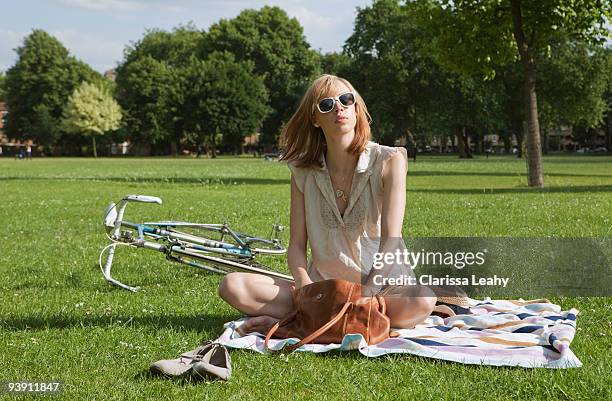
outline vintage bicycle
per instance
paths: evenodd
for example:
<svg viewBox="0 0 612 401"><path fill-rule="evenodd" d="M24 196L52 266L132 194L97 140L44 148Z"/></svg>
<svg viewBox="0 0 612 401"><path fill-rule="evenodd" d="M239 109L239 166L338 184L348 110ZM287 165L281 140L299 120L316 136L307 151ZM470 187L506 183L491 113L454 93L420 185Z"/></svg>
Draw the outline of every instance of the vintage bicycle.
<svg viewBox="0 0 612 401"><path fill-rule="evenodd" d="M210 224L175 221L164 221L135 223L124 220L124 216L127 205L131 202L162 204L162 200L158 197L141 195L127 195L117 204L113 202L106 207L103 222L107 236L111 243L104 247L99 256L99 265L105 279L110 283L124 289L135 292L139 287L130 286L112 277L111 273L116 247L121 245L152 250L162 253L169 260L215 273L224 274L235 271L242 271L262 274L293 282L292 276L275 271L257 261L257 255L266 255L281 256L287 253L279 238L279 234L285 229L282 225L274 223L269 239L234 231L228 224ZM106 253L106 259L103 265L103 258Z"/></svg>

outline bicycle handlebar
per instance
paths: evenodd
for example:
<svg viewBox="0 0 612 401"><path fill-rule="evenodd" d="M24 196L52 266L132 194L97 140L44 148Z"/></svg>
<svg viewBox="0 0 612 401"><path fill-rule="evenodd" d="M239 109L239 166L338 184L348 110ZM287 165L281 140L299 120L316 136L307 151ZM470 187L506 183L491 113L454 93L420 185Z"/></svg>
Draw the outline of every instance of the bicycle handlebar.
<svg viewBox="0 0 612 401"><path fill-rule="evenodd" d="M142 195L126 195L123 199L123 200L147 203L153 203L162 204L162 200L159 197Z"/></svg>
<svg viewBox="0 0 612 401"><path fill-rule="evenodd" d="M127 195L119 202L118 206L112 203L106 208L104 219L104 224L108 229L112 229L110 238L114 240L118 238L126 206L130 202L155 203L162 204L162 200L158 197L141 195ZM111 271L115 250L115 245L109 247L105 264L102 272L106 280L114 284L131 291L137 291L137 287L132 287L124 284L111 277Z"/></svg>

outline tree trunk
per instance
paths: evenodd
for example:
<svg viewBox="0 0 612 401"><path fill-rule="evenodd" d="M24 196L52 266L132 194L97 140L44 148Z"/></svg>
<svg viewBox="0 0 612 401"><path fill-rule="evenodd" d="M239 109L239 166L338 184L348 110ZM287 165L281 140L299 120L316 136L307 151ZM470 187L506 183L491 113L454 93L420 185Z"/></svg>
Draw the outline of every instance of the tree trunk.
<svg viewBox="0 0 612 401"><path fill-rule="evenodd" d="M458 155L459 158L465 158L465 146L461 129L458 129L456 132L457 143Z"/></svg>
<svg viewBox="0 0 612 401"><path fill-rule="evenodd" d="M93 157L96 158L97 158L97 151L96 144L95 135L92 134L92 139L93 153Z"/></svg>
<svg viewBox="0 0 612 401"><path fill-rule="evenodd" d="M503 131L502 132L502 137L504 153L506 154L510 154L511 150L511 145L512 133L505 130Z"/></svg>
<svg viewBox="0 0 612 401"><path fill-rule="evenodd" d="M464 126L463 132L463 136L462 136L464 141L465 151L466 158L473 158L473 156L471 148L471 136L470 134Z"/></svg>
<svg viewBox="0 0 612 401"><path fill-rule="evenodd" d="M184 137L184 132L182 120L177 120L172 127L173 131L172 132L173 134L171 138L171 151L173 157L177 157L179 152L181 139Z"/></svg>
<svg viewBox="0 0 612 401"><path fill-rule="evenodd" d="M407 142L406 144L408 156L409 158L412 157L414 162L416 162L417 154L417 146L415 138L413 134L410 130L407 130Z"/></svg>
<svg viewBox="0 0 612 401"><path fill-rule="evenodd" d="M469 140L469 136L465 127L458 130L457 136L458 140L458 144L459 158L472 158Z"/></svg>
<svg viewBox="0 0 612 401"><path fill-rule="evenodd" d="M519 50L521 61L526 77L524 84L524 96L527 113L528 127L528 132L526 140L526 149L528 165L528 185L535 187L544 187L542 160L542 155L537 106L536 83L536 75L535 64L523 30L521 8L521 0L511 0L514 35Z"/></svg>
<svg viewBox="0 0 612 401"><path fill-rule="evenodd" d="M606 140L605 142L608 153L612 153L612 113L609 113L607 118L606 119Z"/></svg>
<svg viewBox="0 0 612 401"><path fill-rule="evenodd" d="M212 155L211 153L211 158L216 158L216 134L212 134L211 137L211 149Z"/></svg>

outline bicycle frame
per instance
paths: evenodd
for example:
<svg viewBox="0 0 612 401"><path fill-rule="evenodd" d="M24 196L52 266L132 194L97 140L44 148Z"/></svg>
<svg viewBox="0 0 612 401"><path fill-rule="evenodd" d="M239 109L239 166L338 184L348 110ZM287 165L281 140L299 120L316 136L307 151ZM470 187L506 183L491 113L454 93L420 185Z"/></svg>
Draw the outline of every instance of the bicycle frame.
<svg viewBox="0 0 612 401"><path fill-rule="evenodd" d="M121 288L136 292L138 288L123 283L112 277L111 271L116 245L127 245L139 248L151 249L165 254L167 259L211 272L225 274L224 268L231 271L244 271L262 274L292 282L291 276L269 270L266 266L258 264L254 259L257 254L281 255L287 252L276 236L284 227L274 224L271 239L267 240L233 231L227 224L197 224L185 222L167 221L138 223L133 223L123 220L126 208L129 202L137 202L163 204L159 197L136 195L127 195L118 204L112 203L105 209L104 222L111 243L101 251L99 261L101 270L107 281ZM193 228L214 231L221 234L221 240L215 240L192 234L178 231L176 227ZM224 235L230 236L237 244L223 242ZM262 243L272 248L259 248L250 246L256 243ZM102 268L102 257L107 248L108 252L104 266ZM132 231L122 231L122 227L137 232L137 238L133 237ZM210 264L217 267L208 266L202 263Z"/></svg>

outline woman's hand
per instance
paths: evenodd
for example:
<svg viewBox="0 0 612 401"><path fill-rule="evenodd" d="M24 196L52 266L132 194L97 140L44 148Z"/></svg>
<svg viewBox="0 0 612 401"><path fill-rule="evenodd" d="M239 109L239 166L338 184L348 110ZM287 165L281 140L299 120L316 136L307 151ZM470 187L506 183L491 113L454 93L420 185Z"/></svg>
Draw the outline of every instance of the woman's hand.
<svg viewBox="0 0 612 401"><path fill-rule="evenodd" d="M313 282L307 274L300 276L295 278L295 288L296 290L302 287L310 284L313 283Z"/></svg>

